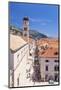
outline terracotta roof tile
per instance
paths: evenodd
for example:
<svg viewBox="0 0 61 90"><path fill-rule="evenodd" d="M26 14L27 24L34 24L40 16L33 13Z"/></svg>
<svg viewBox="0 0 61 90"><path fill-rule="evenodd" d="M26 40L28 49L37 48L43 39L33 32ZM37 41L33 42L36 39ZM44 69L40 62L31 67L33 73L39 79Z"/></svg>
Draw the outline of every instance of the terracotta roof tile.
<svg viewBox="0 0 61 90"><path fill-rule="evenodd" d="M40 50L39 52L39 56L42 57L58 57L58 48L48 48L48 49L41 52Z"/></svg>

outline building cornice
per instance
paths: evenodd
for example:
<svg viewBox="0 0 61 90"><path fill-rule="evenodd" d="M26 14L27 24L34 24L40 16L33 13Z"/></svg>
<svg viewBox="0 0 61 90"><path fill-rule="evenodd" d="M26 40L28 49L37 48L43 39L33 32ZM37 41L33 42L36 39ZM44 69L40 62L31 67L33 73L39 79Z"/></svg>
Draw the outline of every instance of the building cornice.
<svg viewBox="0 0 61 90"><path fill-rule="evenodd" d="M17 51L21 49L29 43L27 43L22 46L14 50L10 49L12 53L16 53Z"/></svg>

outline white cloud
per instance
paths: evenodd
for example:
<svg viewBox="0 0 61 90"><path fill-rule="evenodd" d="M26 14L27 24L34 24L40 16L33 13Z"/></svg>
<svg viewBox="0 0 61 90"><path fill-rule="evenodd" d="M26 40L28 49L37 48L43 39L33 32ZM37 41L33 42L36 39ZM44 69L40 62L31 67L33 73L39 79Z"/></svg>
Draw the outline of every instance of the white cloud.
<svg viewBox="0 0 61 90"><path fill-rule="evenodd" d="M30 21L35 22L41 22L41 20L39 19L30 18Z"/></svg>
<svg viewBox="0 0 61 90"><path fill-rule="evenodd" d="M40 23L42 25L46 25L52 22L51 20L43 19L42 19L30 18L30 21L33 22Z"/></svg>

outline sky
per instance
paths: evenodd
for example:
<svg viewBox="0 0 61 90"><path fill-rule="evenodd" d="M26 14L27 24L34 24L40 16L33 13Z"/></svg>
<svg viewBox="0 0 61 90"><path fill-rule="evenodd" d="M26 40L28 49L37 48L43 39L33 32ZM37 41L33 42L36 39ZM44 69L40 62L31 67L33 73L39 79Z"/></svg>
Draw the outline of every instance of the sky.
<svg viewBox="0 0 61 90"><path fill-rule="evenodd" d="M42 4L38 4L24 3L10 2L9 3L9 24L10 24L19 28L23 28L23 17L28 16L29 18L29 25L30 29L32 29L44 34L50 37L58 37L58 5L52 5Z"/></svg>

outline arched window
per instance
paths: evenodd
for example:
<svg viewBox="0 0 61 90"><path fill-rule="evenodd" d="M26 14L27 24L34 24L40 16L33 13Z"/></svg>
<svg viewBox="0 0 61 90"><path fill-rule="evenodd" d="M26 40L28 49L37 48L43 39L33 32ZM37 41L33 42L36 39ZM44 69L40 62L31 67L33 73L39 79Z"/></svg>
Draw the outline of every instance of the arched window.
<svg viewBox="0 0 61 90"><path fill-rule="evenodd" d="M59 66L57 65L55 65L54 69L55 71L59 71Z"/></svg>
<svg viewBox="0 0 61 90"><path fill-rule="evenodd" d="M46 69L47 72L48 70L48 66L47 65L45 69Z"/></svg>

